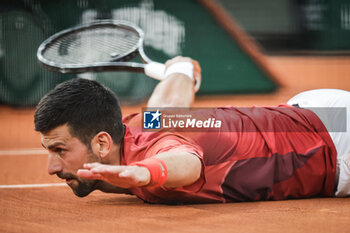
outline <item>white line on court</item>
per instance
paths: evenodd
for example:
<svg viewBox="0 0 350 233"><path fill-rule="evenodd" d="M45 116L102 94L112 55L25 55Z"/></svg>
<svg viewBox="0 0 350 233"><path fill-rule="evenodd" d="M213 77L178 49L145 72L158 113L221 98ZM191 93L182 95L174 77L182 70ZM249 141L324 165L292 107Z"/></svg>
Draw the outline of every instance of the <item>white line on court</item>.
<svg viewBox="0 0 350 233"><path fill-rule="evenodd" d="M10 185L0 185L0 189L7 189L24 188L41 188L52 187L56 187L67 186L67 184L65 183L49 183L47 184L26 184Z"/></svg>
<svg viewBox="0 0 350 233"><path fill-rule="evenodd" d="M12 155L10 156L19 155L47 155L48 153L45 149L31 148L30 149L26 149L8 150L0 150L0 156L5 156Z"/></svg>

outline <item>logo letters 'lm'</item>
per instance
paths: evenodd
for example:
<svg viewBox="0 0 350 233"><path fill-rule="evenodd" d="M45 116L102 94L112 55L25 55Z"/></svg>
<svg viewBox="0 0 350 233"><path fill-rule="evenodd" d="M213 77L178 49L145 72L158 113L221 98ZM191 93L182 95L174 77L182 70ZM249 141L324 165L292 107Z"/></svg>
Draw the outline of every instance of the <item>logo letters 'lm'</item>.
<svg viewBox="0 0 350 233"><path fill-rule="evenodd" d="M160 129L161 127L161 111L160 113L158 109L157 111L147 111L143 112L143 128L146 129Z"/></svg>

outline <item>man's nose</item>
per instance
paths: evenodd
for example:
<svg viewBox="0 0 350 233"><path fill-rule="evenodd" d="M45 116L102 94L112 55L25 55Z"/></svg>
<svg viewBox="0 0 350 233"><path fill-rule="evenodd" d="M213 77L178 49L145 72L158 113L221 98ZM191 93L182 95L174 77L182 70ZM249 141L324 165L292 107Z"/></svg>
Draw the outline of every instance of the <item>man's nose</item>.
<svg viewBox="0 0 350 233"><path fill-rule="evenodd" d="M48 157L48 161L47 165L48 173L51 175L53 175L57 173L62 172L63 167L62 166L62 162L60 158L61 157L59 157L53 153L49 153Z"/></svg>

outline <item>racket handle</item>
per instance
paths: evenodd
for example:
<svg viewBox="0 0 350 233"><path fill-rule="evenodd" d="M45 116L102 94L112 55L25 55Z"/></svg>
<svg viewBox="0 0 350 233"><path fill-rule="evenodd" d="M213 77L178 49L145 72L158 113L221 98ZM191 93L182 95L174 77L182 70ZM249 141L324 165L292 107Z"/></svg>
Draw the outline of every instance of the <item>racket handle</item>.
<svg viewBox="0 0 350 233"><path fill-rule="evenodd" d="M145 65L145 71L144 71L146 75L152 78L159 80L163 80L164 78L165 69L165 65L161 63L156 62L152 62L150 63Z"/></svg>

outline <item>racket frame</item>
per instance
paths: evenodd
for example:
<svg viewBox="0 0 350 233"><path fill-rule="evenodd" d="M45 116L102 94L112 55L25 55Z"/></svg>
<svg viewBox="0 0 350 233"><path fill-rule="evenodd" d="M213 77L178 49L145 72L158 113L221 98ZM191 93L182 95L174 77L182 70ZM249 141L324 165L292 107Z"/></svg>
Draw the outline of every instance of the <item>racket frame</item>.
<svg viewBox="0 0 350 233"><path fill-rule="evenodd" d="M40 63L46 68L52 71L62 73L78 73L93 72L116 71L124 71L137 72L144 73L145 69L145 64L152 63L152 60L148 58L144 52L143 46L144 38L144 34L142 30L138 27L128 22L123 21L109 20L100 20L98 21L94 21L90 23L77 26L61 31L53 35L41 43L37 51L37 57ZM70 33L75 32L87 30L90 28L100 27L102 25L109 25L112 27L121 27L130 30L135 31L139 36L139 40L135 47L126 53L121 59L117 59L117 61L102 62L98 62L87 64L67 64L63 65L46 59L43 54L47 47L51 45L53 41L57 40ZM143 63L131 62L126 61L132 59L139 54Z"/></svg>

